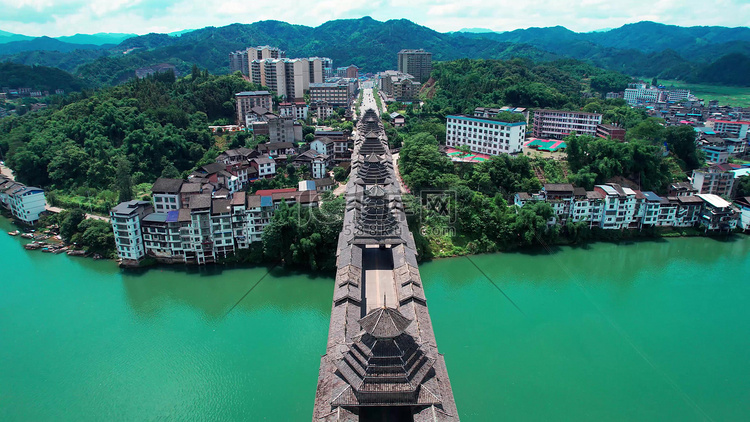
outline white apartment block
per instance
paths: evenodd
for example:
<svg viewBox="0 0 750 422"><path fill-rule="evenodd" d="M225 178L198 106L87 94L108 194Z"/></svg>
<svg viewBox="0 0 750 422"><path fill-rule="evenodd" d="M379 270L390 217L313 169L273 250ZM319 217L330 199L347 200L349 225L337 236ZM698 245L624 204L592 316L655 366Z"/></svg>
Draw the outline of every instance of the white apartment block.
<svg viewBox="0 0 750 422"><path fill-rule="evenodd" d="M630 88L625 89L623 97L628 104L632 106L641 103L653 103L666 100L666 96L663 91L655 87L650 87L645 84L631 84Z"/></svg>
<svg viewBox="0 0 750 422"><path fill-rule="evenodd" d="M35 224L39 219L41 214L46 211L46 198L42 189L34 187L28 187L21 183L13 181L0 175L0 202L6 208L10 210L12 215L18 220L26 224L31 225Z"/></svg>
<svg viewBox="0 0 750 422"><path fill-rule="evenodd" d="M460 115L448 115L446 126L446 145L455 148L465 145L469 147L472 152L491 155L508 154L515 154L521 152L526 132L526 122L510 123L497 120L472 117Z"/></svg>
<svg viewBox="0 0 750 422"><path fill-rule="evenodd" d="M606 229L621 229L628 228L631 223L633 223L636 209L636 192L631 189L614 184L609 184L605 185L596 185L594 190L604 196L604 211L601 222L601 228Z"/></svg>
<svg viewBox="0 0 750 422"><path fill-rule="evenodd" d="M158 178L152 188L152 198L155 212L160 213L165 213L172 210L176 210L180 208L180 190L183 183L183 179Z"/></svg>
<svg viewBox="0 0 750 422"><path fill-rule="evenodd" d="M533 136L537 138L551 138L560 139L569 135L574 132L579 135L585 135L596 136L597 126L601 124L602 118L602 114L573 111L568 111L541 109L534 111L533 122Z"/></svg>
<svg viewBox="0 0 750 422"><path fill-rule="evenodd" d="M147 214L153 213L153 207L150 202L133 200L121 203L110 211L110 221L113 228L117 252L120 258L125 262L138 263L145 255L145 249L142 238L141 221Z"/></svg>

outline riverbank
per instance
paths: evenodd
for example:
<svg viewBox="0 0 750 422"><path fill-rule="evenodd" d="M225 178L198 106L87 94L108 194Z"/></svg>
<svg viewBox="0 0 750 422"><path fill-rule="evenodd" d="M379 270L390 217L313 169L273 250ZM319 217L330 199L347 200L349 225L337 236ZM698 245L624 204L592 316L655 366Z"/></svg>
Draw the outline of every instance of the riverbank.
<svg viewBox="0 0 750 422"><path fill-rule="evenodd" d="M566 246L579 247L598 242L606 242L611 243L647 241L671 238L691 238L695 237L723 239L737 237L747 237L749 233L738 230L726 233L706 232L696 228L651 227L640 230L606 230L597 228L589 229L573 234L562 234L553 239L543 240L537 237L531 245L510 245L503 248L493 244L488 247L480 240L468 239L464 236L455 235L453 231L448 229L435 230L431 229L423 230L421 234L415 235L422 259L441 258L449 258L499 252L521 252L533 250L540 248L552 248Z"/></svg>

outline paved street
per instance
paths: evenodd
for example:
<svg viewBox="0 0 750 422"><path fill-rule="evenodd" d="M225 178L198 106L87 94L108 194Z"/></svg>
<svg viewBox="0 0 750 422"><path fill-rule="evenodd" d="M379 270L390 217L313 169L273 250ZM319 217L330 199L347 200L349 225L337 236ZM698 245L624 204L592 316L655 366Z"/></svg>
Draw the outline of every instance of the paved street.
<svg viewBox="0 0 750 422"><path fill-rule="evenodd" d="M365 299L367 311L384 306L384 300L386 306L394 308L398 307L395 284L393 274L393 265L391 251L387 249L382 250L376 246L372 247L368 247L363 250L363 261L365 264Z"/></svg>

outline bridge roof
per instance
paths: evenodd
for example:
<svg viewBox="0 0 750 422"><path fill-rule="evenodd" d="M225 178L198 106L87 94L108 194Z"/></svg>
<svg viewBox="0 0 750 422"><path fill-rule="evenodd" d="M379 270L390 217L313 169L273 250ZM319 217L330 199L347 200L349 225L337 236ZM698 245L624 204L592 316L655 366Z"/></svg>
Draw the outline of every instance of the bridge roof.
<svg viewBox="0 0 750 422"><path fill-rule="evenodd" d="M404 316L396 309L384 306L372 310L366 316L359 320L360 325L364 331L376 338L393 338L403 333L412 321Z"/></svg>

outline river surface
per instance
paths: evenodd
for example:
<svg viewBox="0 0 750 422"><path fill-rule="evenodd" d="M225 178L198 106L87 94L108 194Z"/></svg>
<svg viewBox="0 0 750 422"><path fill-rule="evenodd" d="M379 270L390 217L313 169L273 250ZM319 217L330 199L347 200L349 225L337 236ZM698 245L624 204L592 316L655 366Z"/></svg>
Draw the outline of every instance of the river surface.
<svg viewBox="0 0 750 422"><path fill-rule="evenodd" d="M705 239L679 239L623 245L597 244L584 248L563 248L553 253L501 254L439 260L420 266L440 351L445 355L461 418L466 421L727 421L750 420L750 239L742 237L730 242ZM12 226L0 217L0 421L262 420L275 421L310 421L321 353L325 353L333 287L332 278L265 268L238 269L161 267L143 272L123 272L114 263L23 250L22 240L5 234Z"/></svg>

